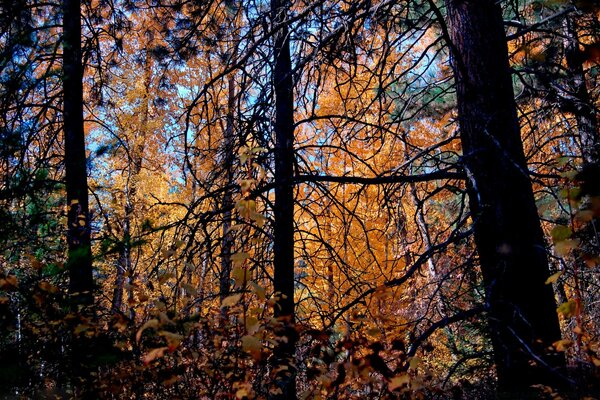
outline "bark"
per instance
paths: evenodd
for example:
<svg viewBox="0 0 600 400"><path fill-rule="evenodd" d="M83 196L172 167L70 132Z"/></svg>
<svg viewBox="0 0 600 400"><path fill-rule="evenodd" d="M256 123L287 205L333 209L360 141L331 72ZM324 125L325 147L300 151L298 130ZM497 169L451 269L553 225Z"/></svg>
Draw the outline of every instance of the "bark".
<svg viewBox="0 0 600 400"><path fill-rule="evenodd" d="M544 350L561 337L552 286L543 284L549 273L544 241L522 145L508 61L508 53L500 6L494 0L446 0L449 31L456 85L464 167L468 175L468 192L481 268L486 289L489 326L494 351L498 377L498 387L501 392L526 392L532 384L542 383L554 385L560 382L558 370L563 367L564 358L549 354Z"/></svg>
<svg viewBox="0 0 600 400"><path fill-rule="evenodd" d="M63 108L65 151L65 178L68 212L67 218L68 268L70 281L69 291L75 304L91 304L93 300L94 281L92 271L92 260L90 234L90 219L88 201L87 169L83 117L83 74L81 44L81 19L80 2L76 0L64 0L63 5L63 91Z"/></svg>
<svg viewBox="0 0 600 400"><path fill-rule="evenodd" d="M231 282L232 262L231 258L234 241L232 235L229 231L233 223L232 215L233 201L231 190L228 189L223 193L222 206L225 211L224 218L222 227L223 235L221 246L220 296L221 301L229 295L231 290ZM228 78L228 93L226 123L224 134L224 167L226 176L225 187L231 187L234 182L234 165L235 153L234 148L235 144L234 129L235 89L235 76L232 72ZM235 49L233 49L232 64L236 63ZM233 41L237 40L236 36Z"/></svg>
<svg viewBox="0 0 600 400"><path fill-rule="evenodd" d="M293 81L290 48L289 31L286 22L289 5L288 0L271 0L271 16L274 45L273 81L275 97L275 119L274 123L275 143L275 178L274 229L274 290L280 297L275 307L275 316L284 324L279 334L282 338L274 353L276 364L274 368L276 375L275 383L282 393L272 397L279 399L296 399L295 370L291 363L294 356L296 339L297 334L294 327L294 227L293 223L294 201L293 191L294 129L294 118ZM280 366L288 366L288 370L281 370Z"/></svg>
<svg viewBox="0 0 600 400"><path fill-rule="evenodd" d="M583 61L583 55L579 48L579 42L576 19L571 16L566 16L564 23L564 30L565 34L564 47L566 63L569 75L569 84L570 96L577 124L582 149L582 157L585 164L596 164L600 163L600 137L598 134L598 128L595 109L586 85L585 75L582 63Z"/></svg>

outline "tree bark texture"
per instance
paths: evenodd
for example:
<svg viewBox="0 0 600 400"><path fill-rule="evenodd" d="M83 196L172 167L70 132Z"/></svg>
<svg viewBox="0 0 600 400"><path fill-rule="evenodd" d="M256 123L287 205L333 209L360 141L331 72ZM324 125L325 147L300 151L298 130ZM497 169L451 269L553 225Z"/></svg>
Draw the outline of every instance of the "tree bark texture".
<svg viewBox="0 0 600 400"><path fill-rule="evenodd" d="M68 266L70 282L69 290L76 304L90 304L93 300L93 287L92 260L90 238L90 220L88 202L88 193L86 159L83 117L83 73L81 47L81 19L80 2L76 0L64 0L63 5L63 91L65 167L68 216L67 220Z"/></svg>
<svg viewBox="0 0 600 400"><path fill-rule="evenodd" d="M499 392L527 392L532 384L544 383L553 385L560 381L558 371L564 364L562 357L547 353L545 349L561 337L552 287L544 284L549 272L544 240L522 145L508 60L508 52L500 7L495 0L446 0L448 22L458 102L458 115L463 152L464 167L468 175L469 201L475 227L475 237L486 292L489 326L495 357Z"/></svg>

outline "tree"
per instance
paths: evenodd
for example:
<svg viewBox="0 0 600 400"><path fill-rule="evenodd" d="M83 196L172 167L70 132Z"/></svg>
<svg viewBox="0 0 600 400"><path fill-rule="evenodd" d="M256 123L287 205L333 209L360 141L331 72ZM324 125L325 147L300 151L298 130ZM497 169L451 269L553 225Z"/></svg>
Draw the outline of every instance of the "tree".
<svg viewBox="0 0 600 400"><path fill-rule="evenodd" d="M275 202L273 207L274 221L273 263L274 267L274 291L279 298L275 307L275 316L281 320L283 328L279 334L280 341L275 352L276 384L282 392L273 398L292 399L296 397L296 376L292 362L294 354L297 334L295 330L294 299L294 188L293 184L294 168L294 85L290 49L290 33L287 18L289 5L287 0L271 0L271 22L273 34L273 65L272 80L275 99L274 133L275 137L275 147L274 151L275 161Z"/></svg>
<svg viewBox="0 0 600 400"><path fill-rule="evenodd" d="M521 140L507 55L508 53L500 6L491 0L466 1L446 0L449 31L449 42L452 52L458 104L458 116L463 152L464 167L469 177L468 184L469 202L475 226L475 238L487 294L488 319L498 377L499 390L503 392L520 392L529 390L530 385L539 383L554 384L562 373L558 370L565 364L561 356L546 354L546 348L561 337L554 297L550 286L544 284L549 271L543 235L538 217Z"/></svg>
<svg viewBox="0 0 600 400"><path fill-rule="evenodd" d="M65 156L65 183L67 195L67 220L68 266L70 281L69 290L76 304L89 304L93 302L94 279L92 271L91 230L88 200L87 168L83 119L83 72L81 46L81 3L77 0L66 0L63 4L63 112Z"/></svg>

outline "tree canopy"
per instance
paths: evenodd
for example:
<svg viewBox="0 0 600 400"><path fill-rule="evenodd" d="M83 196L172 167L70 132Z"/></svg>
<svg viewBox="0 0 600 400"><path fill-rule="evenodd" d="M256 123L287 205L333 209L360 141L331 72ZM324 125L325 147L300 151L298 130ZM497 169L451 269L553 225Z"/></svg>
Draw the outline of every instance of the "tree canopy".
<svg viewBox="0 0 600 400"><path fill-rule="evenodd" d="M600 87L600 7L592 0L374 0L260 1L104 0L51 2L20 0L0 3L0 398L196 399L385 399L590 398L600 390L600 141L598 114Z"/></svg>

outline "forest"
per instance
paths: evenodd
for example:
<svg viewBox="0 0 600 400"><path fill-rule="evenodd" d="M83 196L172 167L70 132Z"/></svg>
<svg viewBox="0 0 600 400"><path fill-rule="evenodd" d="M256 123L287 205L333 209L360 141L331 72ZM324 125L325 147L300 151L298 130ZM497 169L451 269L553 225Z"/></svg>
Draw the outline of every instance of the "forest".
<svg viewBox="0 0 600 400"><path fill-rule="evenodd" d="M0 399L465 399L600 399L600 3L587 0L1 0L0 11Z"/></svg>

